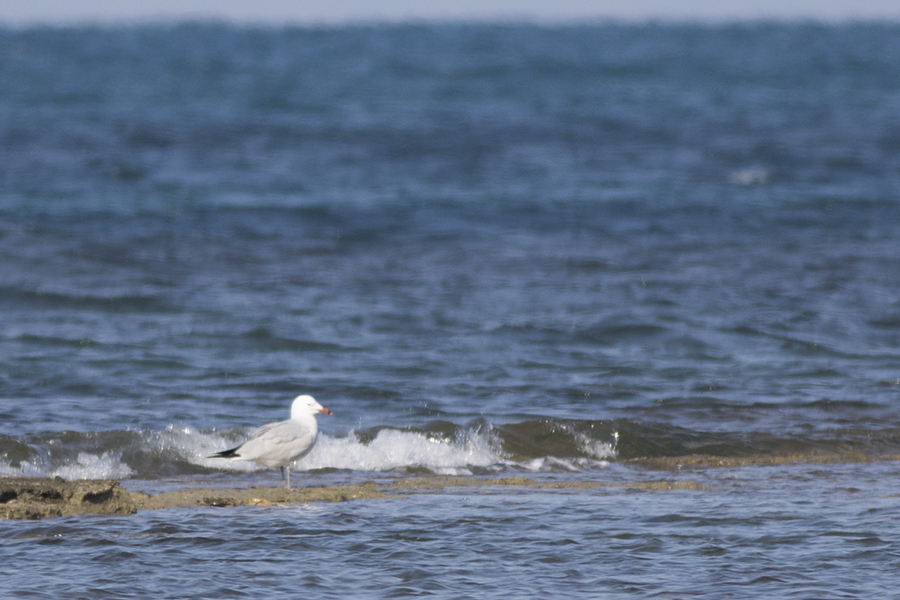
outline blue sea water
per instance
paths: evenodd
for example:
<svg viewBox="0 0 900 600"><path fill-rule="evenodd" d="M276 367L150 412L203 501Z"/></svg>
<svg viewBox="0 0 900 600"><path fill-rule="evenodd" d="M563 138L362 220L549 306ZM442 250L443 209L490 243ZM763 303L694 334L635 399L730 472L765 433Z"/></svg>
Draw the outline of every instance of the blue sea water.
<svg viewBox="0 0 900 600"><path fill-rule="evenodd" d="M281 485L277 472L206 457L243 439L256 425L286 418L291 398L308 392L335 413L321 419L317 447L294 466L298 485L323 485L388 477L524 475L548 483L609 482L615 487L562 488L452 487L379 500L283 507L193 508L0 524L0 591L33 598L158 597L547 597L892 597L900 546L896 523L900 438L900 26L874 24L748 24L736 25L408 25L325 28L259 28L204 24L0 30L0 476L114 477L127 488L151 492L198 485ZM704 489L641 491L639 482L691 480Z"/></svg>

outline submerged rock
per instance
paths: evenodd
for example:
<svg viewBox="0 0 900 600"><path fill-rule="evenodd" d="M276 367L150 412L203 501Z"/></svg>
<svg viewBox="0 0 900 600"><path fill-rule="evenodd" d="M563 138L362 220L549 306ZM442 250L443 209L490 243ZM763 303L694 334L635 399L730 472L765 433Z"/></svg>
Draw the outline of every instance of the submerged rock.
<svg viewBox="0 0 900 600"><path fill-rule="evenodd" d="M91 513L129 515L136 512L135 503L130 492L121 487L116 480L92 480L68 482L60 478L51 479L47 478L13 477L15 478L0 478L0 518L9 519L38 519Z"/></svg>

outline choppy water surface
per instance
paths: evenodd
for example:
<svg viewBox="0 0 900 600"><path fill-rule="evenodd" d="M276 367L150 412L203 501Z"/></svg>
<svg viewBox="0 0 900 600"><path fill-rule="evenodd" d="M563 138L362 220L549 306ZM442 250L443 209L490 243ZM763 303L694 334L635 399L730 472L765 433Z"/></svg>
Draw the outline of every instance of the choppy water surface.
<svg viewBox="0 0 900 600"><path fill-rule="evenodd" d="M900 475L895 463L755 469L694 474L712 489L650 492L615 487L584 491L516 489L415 495L390 500L266 508L257 507L184 509L144 512L132 517L86 517L48 520L37 524L5 523L0 526L4 542L4 586L9 592L37 597L90 597L235 598L259 595L288 598L301 593L327 598L435 595L440 597L535 598L557 595L611 598L659 596L856 598L894 596L892 573L898 566L898 512L896 486L884 484Z"/></svg>
<svg viewBox="0 0 900 600"><path fill-rule="evenodd" d="M0 524L0 590L33 597L292 597L302 592L320 596L544 597L551 593L593 597L890 597L899 537L894 527L900 445L900 209L900 31L895 25L795 26L411 26L323 29L252 29L197 25L102 29L0 30L0 404L0 476L120 477L126 487L152 492L187 485L279 485L277 472L205 457L239 441L260 423L284 419L292 396L309 392L330 409L314 451L295 465L300 483L327 484L387 477L524 475L545 482L610 482L604 488L447 488L382 500L316 506L148 511L129 518L96 517ZM698 489L646 491L627 484L660 480L696 481Z"/></svg>

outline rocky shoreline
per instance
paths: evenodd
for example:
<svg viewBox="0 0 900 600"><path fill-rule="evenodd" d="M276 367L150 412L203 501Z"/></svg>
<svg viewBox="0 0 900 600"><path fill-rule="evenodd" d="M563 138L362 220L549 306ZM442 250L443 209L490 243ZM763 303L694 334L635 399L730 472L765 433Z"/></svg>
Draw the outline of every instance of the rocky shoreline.
<svg viewBox="0 0 900 600"><path fill-rule="evenodd" d="M12 478L0 478L0 518L9 519L38 519L91 513L98 514L133 514L136 509L131 493L120 486L117 480L88 480L68 482L60 478L42 478L14 477Z"/></svg>
<svg viewBox="0 0 900 600"><path fill-rule="evenodd" d="M38 519L86 514L131 515L138 511L193 506L228 507L246 505L264 506L287 505L321 501L328 502L396 497L408 493L434 491L450 487L516 486L529 488L582 489L597 487L626 487L646 490L705 489L694 481L650 481L629 483L583 482L541 482L523 477L484 479L469 477L427 477L403 479L387 483L370 482L316 487L297 487L289 490L281 487L219 488L192 488L152 495L127 490L116 480L94 480L66 481L61 478L42 478L13 477L0 479L0 519Z"/></svg>

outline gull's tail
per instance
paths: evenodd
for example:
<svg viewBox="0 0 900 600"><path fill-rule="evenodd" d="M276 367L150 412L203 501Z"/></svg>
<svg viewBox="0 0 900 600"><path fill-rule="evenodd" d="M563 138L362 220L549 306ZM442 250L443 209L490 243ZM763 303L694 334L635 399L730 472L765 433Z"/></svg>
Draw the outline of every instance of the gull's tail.
<svg viewBox="0 0 900 600"><path fill-rule="evenodd" d="M236 453L239 447L234 448L230 449L219 452L209 456L206 458L237 458L240 456Z"/></svg>

